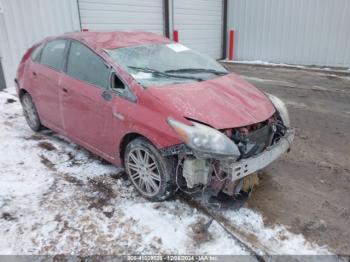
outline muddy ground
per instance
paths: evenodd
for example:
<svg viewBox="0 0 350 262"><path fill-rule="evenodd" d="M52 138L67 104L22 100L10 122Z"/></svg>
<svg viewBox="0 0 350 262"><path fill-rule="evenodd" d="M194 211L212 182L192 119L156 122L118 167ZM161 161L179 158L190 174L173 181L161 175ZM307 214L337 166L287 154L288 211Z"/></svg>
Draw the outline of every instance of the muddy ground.
<svg viewBox="0 0 350 262"><path fill-rule="evenodd" d="M337 254L350 254L350 111L350 75L319 72L287 68L269 67L233 64L229 66L231 70L239 74L262 90L277 95L285 101L290 111L292 125L296 128L296 138L291 152L262 171L260 185L254 193L248 203L249 207L261 211L269 224L281 223L287 226L296 233L302 233L306 238L319 244L329 246Z"/></svg>

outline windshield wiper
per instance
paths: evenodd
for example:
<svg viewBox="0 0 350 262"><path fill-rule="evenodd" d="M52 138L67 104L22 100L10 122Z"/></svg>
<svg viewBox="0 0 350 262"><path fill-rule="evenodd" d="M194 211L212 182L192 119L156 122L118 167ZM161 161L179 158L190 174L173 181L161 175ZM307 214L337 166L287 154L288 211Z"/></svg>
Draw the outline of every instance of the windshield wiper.
<svg viewBox="0 0 350 262"><path fill-rule="evenodd" d="M217 75L224 75L228 74L228 72L220 71L212 69L198 68L182 68L184 69L180 69L168 70L164 72L167 73L211 73Z"/></svg>
<svg viewBox="0 0 350 262"><path fill-rule="evenodd" d="M203 79L201 78L190 76L183 76L170 74L166 72L162 72L157 70L145 67L142 67L128 66L129 68L144 72L153 74L154 75L160 76L168 78L174 78L187 79L199 81L203 81Z"/></svg>

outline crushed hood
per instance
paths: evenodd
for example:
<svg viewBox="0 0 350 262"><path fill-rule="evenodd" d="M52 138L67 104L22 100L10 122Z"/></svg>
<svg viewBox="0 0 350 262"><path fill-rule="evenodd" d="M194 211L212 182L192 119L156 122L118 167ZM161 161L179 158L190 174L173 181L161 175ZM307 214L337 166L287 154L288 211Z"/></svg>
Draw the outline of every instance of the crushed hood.
<svg viewBox="0 0 350 262"><path fill-rule="evenodd" d="M217 129L222 129L246 126L266 120L274 114L275 110L268 98L258 89L240 77L233 73L207 81L194 83L180 84L157 87L149 87L148 91L165 105L178 112L181 116L205 123Z"/></svg>

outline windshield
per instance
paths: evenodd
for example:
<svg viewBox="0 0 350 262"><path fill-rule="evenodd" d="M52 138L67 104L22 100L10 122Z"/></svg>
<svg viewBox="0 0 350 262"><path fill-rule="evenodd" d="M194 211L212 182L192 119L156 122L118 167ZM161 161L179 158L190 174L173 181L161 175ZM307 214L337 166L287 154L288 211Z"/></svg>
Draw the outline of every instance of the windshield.
<svg viewBox="0 0 350 262"><path fill-rule="evenodd" d="M218 77L222 75L228 74L227 70L212 58L194 51L178 43L173 43L169 44L150 44L116 49L107 51L114 61L121 66L127 71L143 86L162 86L162 85L203 81Z"/></svg>

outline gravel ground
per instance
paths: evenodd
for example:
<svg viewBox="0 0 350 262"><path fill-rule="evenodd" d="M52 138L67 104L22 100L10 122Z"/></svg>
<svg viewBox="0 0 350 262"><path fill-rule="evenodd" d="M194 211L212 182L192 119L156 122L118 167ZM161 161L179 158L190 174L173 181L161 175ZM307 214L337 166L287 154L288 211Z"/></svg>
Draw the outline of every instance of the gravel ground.
<svg viewBox="0 0 350 262"><path fill-rule="evenodd" d="M239 74L262 90L277 95L285 101L290 111L292 125L296 128L296 138L290 153L263 170L261 177L261 184L254 193L248 203L249 207L262 212L267 223L274 224L284 224L294 232L303 234L306 238L321 245L327 245L337 254L350 255L350 111L350 74L337 74L320 71L319 72L287 68L229 64L230 69Z"/></svg>

